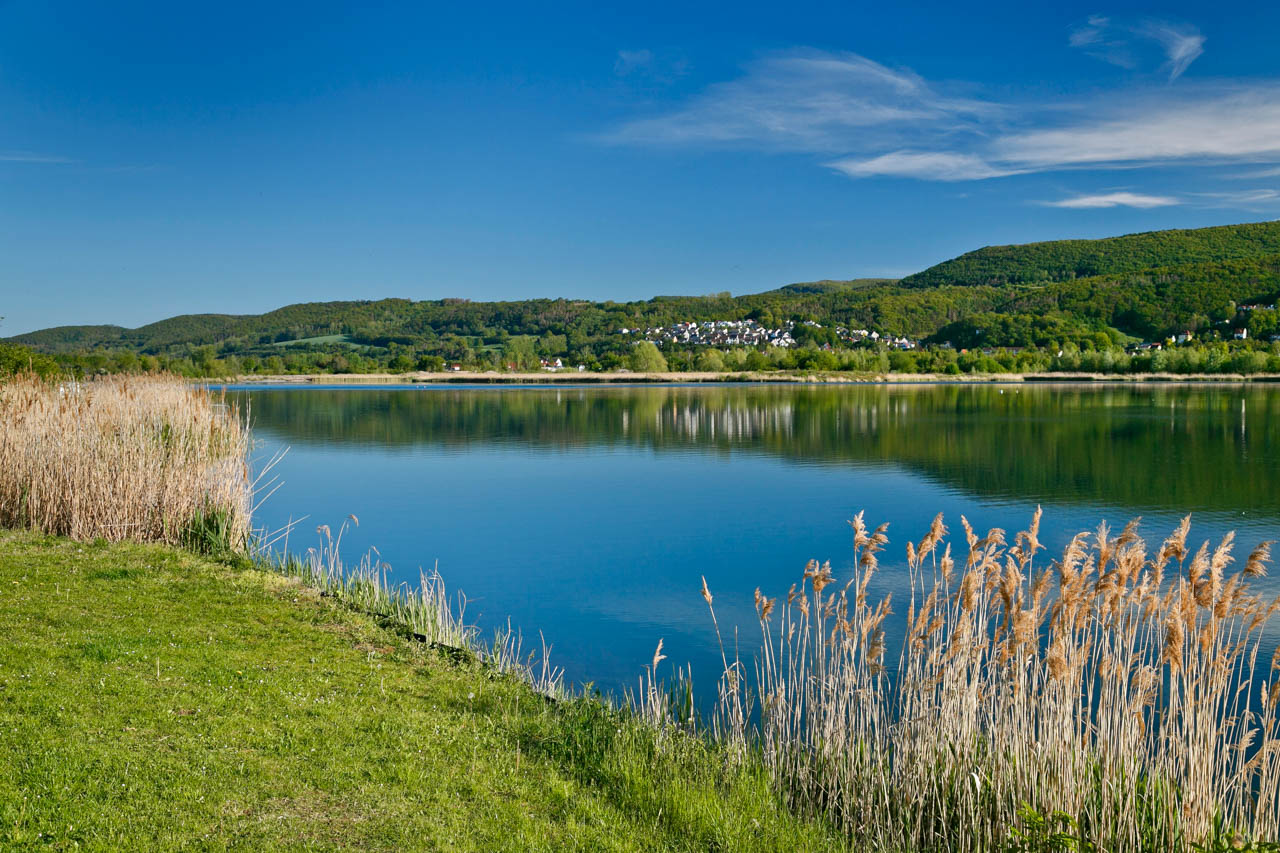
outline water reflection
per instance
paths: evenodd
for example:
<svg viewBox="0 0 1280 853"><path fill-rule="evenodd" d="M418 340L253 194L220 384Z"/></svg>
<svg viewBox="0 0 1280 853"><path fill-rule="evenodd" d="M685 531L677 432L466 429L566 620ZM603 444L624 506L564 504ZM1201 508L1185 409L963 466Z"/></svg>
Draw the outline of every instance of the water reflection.
<svg viewBox="0 0 1280 853"><path fill-rule="evenodd" d="M798 462L835 466L870 464L906 467L950 487L981 496L1048 503L1075 502L1184 511L1228 508L1277 515L1280 494L1269 482L1277 467L1277 429L1271 426L1280 410L1280 392L1254 387L1140 387L1080 388L957 386L778 387L479 390L270 390L253 392L253 417L258 429L293 445L464 448L502 446L558 450L627 447L663 452L759 453Z"/></svg>
<svg viewBox="0 0 1280 853"><path fill-rule="evenodd" d="M615 689L633 683L661 637L672 661L689 662L709 687L719 657L699 590L702 575L712 587L722 625L742 626L741 645L749 655L754 629L752 590L784 594L810 558L827 559L845 576L851 571L849 517L863 509L873 524L888 520L892 539L873 593L903 592L902 554L907 538L919 539L939 510L957 531L962 513L978 528L1021 529L1039 503L1046 507L1042 538L1053 556L1074 533L1107 519L1114 528L1141 514L1146 538L1159 541L1187 511L1195 514L1195 538L1238 530L1243 548L1280 534L1280 497L1275 489L1280 392L1261 387L728 386L540 389L256 389L244 391L264 457L283 445L292 449L278 470L286 484L261 510L258 522L274 529L305 513L292 544L309 545L314 524L358 514L362 526L347 535L352 552L375 545L404 581L437 563L449 583L470 596L469 616L487 627L511 620L532 638L542 631L571 678Z"/></svg>

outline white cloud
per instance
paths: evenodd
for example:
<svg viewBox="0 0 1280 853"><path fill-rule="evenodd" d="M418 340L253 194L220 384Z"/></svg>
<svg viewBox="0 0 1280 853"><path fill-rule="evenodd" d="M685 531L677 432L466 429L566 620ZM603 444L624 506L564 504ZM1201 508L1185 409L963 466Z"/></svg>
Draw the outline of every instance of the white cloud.
<svg viewBox="0 0 1280 853"><path fill-rule="evenodd" d="M1158 42L1164 50L1166 57L1166 62L1163 68L1169 72L1170 80L1177 79L1195 59L1202 55L1205 37L1192 27L1161 21L1148 21L1138 29L1140 33Z"/></svg>
<svg viewBox="0 0 1280 853"><path fill-rule="evenodd" d="M0 162L38 163L43 164L66 164L76 162L64 157L17 151L0 152Z"/></svg>
<svg viewBox="0 0 1280 853"><path fill-rule="evenodd" d="M829 163L830 167L852 177L892 176L949 181L976 180L1015 174L1015 171L995 167L975 155L962 153L897 151L868 159L847 158Z"/></svg>
<svg viewBox="0 0 1280 853"><path fill-rule="evenodd" d="M1249 190L1222 192L1204 192L1192 194L1201 200L1201 204L1206 207L1256 210L1268 207L1280 201L1280 191L1274 189L1261 188Z"/></svg>
<svg viewBox="0 0 1280 853"><path fill-rule="evenodd" d="M1091 105L1067 118L1083 114L1086 118L1057 127L1008 133L993 142L992 160L1014 163L1028 169L1042 170L1089 165L1121 165L1167 164L1196 159L1217 162L1280 159L1280 84L1272 82L1245 87L1207 87L1134 105L1121 103Z"/></svg>
<svg viewBox="0 0 1280 853"><path fill-rule="evenodd" d="M1156 196L1127 192L1114 192L1104 194L1084 195L1056 201L1042 202L1045 206L1073 209L1093 209L1110 208L1122 206L1143 209L1147 209L1182 204L1178 199L1167 196Z"/></svg>
<svg viewBox="0 0 1280 853"><path fill-rule="evenodd" d="M854 177L887 174L946 180L983 179L1026 173L1089 168L1134 168L1168 166L1208 166L1280 163L1280 81L1230 87L1203 86L1136 96L1132 93L1041 113L1023 112L1024 123L1038 120L1054 124L1030 129L1005 129L992 122L986 136L977 136L956 147L929 152L897 151L837 161L837 168ZM1280 168L1264 166L1248 175L1255 178L1280 175Z"/></svg>
<svg viewBox="0 0 1280 853"><path fill-rule="evenodd" d="M1254 171L1232 175L1230 177L1242 179L1252 179L1263 178L1280 177L1280 166L1276 166Z"/></svg>
<svg viewBox="0 0 1280 853"><path fill-rule="evenodd" d="M1147 45L1160 50L1163 57L1162 71L1167 71L1171 81L1177 79L1195 59L1202 55L1205 38L1196 28L1188 24L1155 19L1149 19L1128 23L1096 15L1088 18L1087 22L1070 30L1067 40L1071 46L1082 50L1088 55L1106 62L1129 69L1139 68L1145 57L1149 62L1155 50L1147 49Z"/></svg>
<svg viewBox="0 0 1280 853"><path fill-rule="evenodd" d="M1070 46L1084 50L1087 55L1124 68L1133 68L1136 64L1125 30L1112 25L1111 18L1095 15L1089 17L1086 24L1069 31L1068 41Z"/></svg>
<svg viewBox="0 0 1280 853"><path fill-rule="evenodd" d="M976 119L990 117L999 109L994 104L941 93L911 71L895 70L855 54L804 51L773 55L749 64L739 79L712 85L681 108L664 115L631 121L604 137L607 142L674 145L685 144L744 145L768 150L839 153L918 136L925 128L938 135L972 128Z"/></svg>
<svg viewBox="0 0 1280 853"><path fill-rule="evenodd" d="M620 76L624 76L651 64L654 58L652 51L645 49L638 50L619 50L614 65L614 72Z"/></svg>
<svg viewBox="0 0 1280 853"><path fill-rule="evenodd" d="M1280 176L1280 80L1256 79L1231 82L1186 81L1175 87L1150 82L1058 102L1029 97L1000 103L927 80L908 69L894 69L855 54L799 51L769 56L747 65L739 78L711 85L667 112L626 123L598 139L615 144L738 149L809 154L833 170L854 179L888 176L947 182L982 180L1039 172L1172 167L1206 170L1234 166L1238 177ZM1153 43L1161 38L1175 74L1199 54L1200 35L1148 22ZM1097 16L1072 36L1080 45L1101 43L1114 22Z"/></svg>
<svg viewBox="0 0 1280 853"><path fill-rule="evenodd" d="M1069 44L1074 47L1087 47L1097 44L1103 40L1103 35L1110 24L1110 19L1103 16L1094 15L1089 17L1086 25L1071 30L1069 34Z"/></svg>

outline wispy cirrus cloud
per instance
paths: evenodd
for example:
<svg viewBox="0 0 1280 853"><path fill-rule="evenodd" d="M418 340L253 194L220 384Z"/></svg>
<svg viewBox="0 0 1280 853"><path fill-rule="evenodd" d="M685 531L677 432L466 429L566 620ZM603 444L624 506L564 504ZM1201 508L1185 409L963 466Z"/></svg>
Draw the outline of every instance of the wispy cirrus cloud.
<svg viewBox="0 0 1280 853"><path fill-rule="evenodd" d="M624 76L651 65L654 57L652 51L645 49L638 50L619 50L614 65L614 72L620 76Z"/></svg>
<svg viewBox="0 0 1280 853"><path fill-rule="evenodd" d="M1101 101L1066 115L1060 125L1006 132L993 140L989 154L998 161L1016 163L1025 168L1039 170L1086 166L1133 166L1171 164L1189 161L1216 163L1280 160L1280 81L1265 82L1224 86L1203 86L1173 94L1153 93L1134 105L1132 96Z"/></svg>
<svg viewBox="0 0 1280 853"><path fill-rule="evenodd" d="M1137 63L1131 52L1128 40L1123 38L1117 38L1109 17L1098 15L1088 17L1087 23L1073 28L1069 33L1068 43L1073 47L1081 49L1091 56L1121 67L1131 68Z"/></svg>
<svg viewBox="0 0 1280 853"><path fill-rule="evenodd" d="M1055 201L1042 202L1044 206L1072 209L1096 209L1122 207L1145 209L1178 205L1182 203L1178 198L1167 196L1157 196L1124 191L1099 194L1081 195Z"/></svg>
<svg viewBox="0 0 1280 853"><path fill-rule="evenodd" d="M808 56L802 64L771 62L741 80L712 87L673 113L631 122L606 136L610 142L672 146L702 145L827 154L845 154L827 164L851 177L897 176L939 180L974 180L1053 170L1091 168L1130 168L1188 163L1217 164L1280 163L1280 81L1208 84L1170 89L1134 89L1069 104L1010 104L941 95L920 77L842 55L824 66ZM785 72L779 79L763 73L781 67ZM818 64L821 74L801 74Z"/></svg>
<svg viewBox="0 0 1280 853"><path fill-rule="evenodd" d="M892 68L856 54L807 50L768 55L746 65L739 77L713 84L663 112L627 121L597 138L608 143L640 146L739 149L811 155L820 164L853 179L896 178L949 182L988 180L1045 172L1090 172L1177 167L1202 170L1207 178L1223 179L1222 167L1236 167L1238 177L1280 176L1280 80L1184 81L1174 87L1150 81L1057 101L1034 97L984 98L976 87L930 81L908 69ZM1107 191L1049 202L1067 209L1106 207L1156 208L1178 204L1262 204L1263 197L1224 194L1214 203L1206 195ZM1198 32L1150 21L1143 23L1148 41L1162 46L1172 76L1178 76L1203 48ZM1072 33L1077 46L1105 44L1110 19L1091 19L1091 30Z"/></svg>
<svg viewBox="0 0 1280 853"><path fill-rule="evenodd" d="M1105 16L1095 15L1069 32L1068 42L1071 46L1082 50L1088 55L1106 62L1129 69L1139 68L1151 48L1158 48L1163 56L1163 63L1160 68L1168 73L1170 81L1175 80L1202 54L1205 38L1198 29L1188 24L1156 19L1147 19L1135 22L1121 22Z"/></svg>
<svg viewBox="0 0 1280 853"><path fill-rule="evenodd" d="M1163 68L1168 71L1170 80L1177 79L1195 59L1202 55L1205 37L1196 30L1187 26L1160 21L1148 21L1139 31L1156 41L1163 47L1166 55L1166 62Z"/></svg>
<svg viewBox="0 0 1280 853"><path fill-rule="evenodd" d="M1229 177L1240 179L1254 179L1263 178L1280 177L1280 165L1233 175Z"/></svg>
<svg viewBox="0 0 1280 853"><path fill-rule="evenodd" d="M613 69L615 76L633 83L637 82L664 85L673 83L688 73L690 64L685 57L671 52L656 51L648 48L618 50Z"/></svg>
<svg viewBox="0 0 1280 853"><path fill-rule="evenodd" d="M867 159L849 158L833 161L827 165L852 177L895 176L944 181L978 180L1017 174L1020 170L992 165L976 155L965 153L937 152L897 151Z"/></svg>
<svg viewBox="0 0 1280 853"><path fill-rule="evenodd" d="M1200 205L1207 207L1254 210L1262 211L1280 204L1280 190L1268 188L1256 188L1258 189L1221 192L1202 192L1193 194Z"/></svg>
<svg viewBox="0 0 1280 853"><path fill-rule="evenodd" d="M0 162L43 164L69 164L77 161L60 156L21 151L0 151Z"/></svg>
<svg viewBox="0 0 1280 853"><path fill-rule="evenodd" d="M797 51L769 56L748 64L739 79L714 84L679 108L665 114L633 120L601 136L606 142L631 144L743 146L778 151L841 153L858 137L865 144L917 137L924 128L943 134L959 132L993 116L1001 107L992 103L943 93L913 72L893 69L856 54Z"/></svg>

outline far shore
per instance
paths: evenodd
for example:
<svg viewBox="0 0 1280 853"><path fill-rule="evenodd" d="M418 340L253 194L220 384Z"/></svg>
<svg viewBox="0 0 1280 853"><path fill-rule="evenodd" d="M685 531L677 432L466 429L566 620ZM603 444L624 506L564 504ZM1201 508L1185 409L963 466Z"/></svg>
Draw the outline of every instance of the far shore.
<svg viewBox="0 0 1280 853"><path fill-rule="evenodd" d="M228 383L273 385L416 384L570 385L596 385L650 383L695 383L718 384L735 383L862 384L998 384L1021 383L1211 383L1280 382L1280 374L1188 374L1154 373L1147 374L1057 373L939 374L908 374L902 373L868 374L831 372L815 373L776 372L582 372L562 370L527 373L487 371L412 372L400 373L246 375L224 380Z"/></svg>

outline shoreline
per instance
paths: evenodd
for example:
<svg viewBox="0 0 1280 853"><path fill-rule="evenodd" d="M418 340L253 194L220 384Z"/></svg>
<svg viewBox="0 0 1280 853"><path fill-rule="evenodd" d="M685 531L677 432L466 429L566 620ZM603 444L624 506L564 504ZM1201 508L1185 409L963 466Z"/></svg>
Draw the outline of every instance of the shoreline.
<svg viewBox="0 0 1280 853"><path fill-rule="evenodd" d="M194 380L202 383L277 386L320 385L537 385L560 386L660 384L861 384L866 385L927 384L1224 384L1279 383L1280 374L1181 374L1161 373L1139 374L1067 373L931 374L887 374L746 372L725 373L713 372L631 372L583 373L565 371L528 373L460 372L427 372L352 374L247 375L220 380Z"/></svg>

